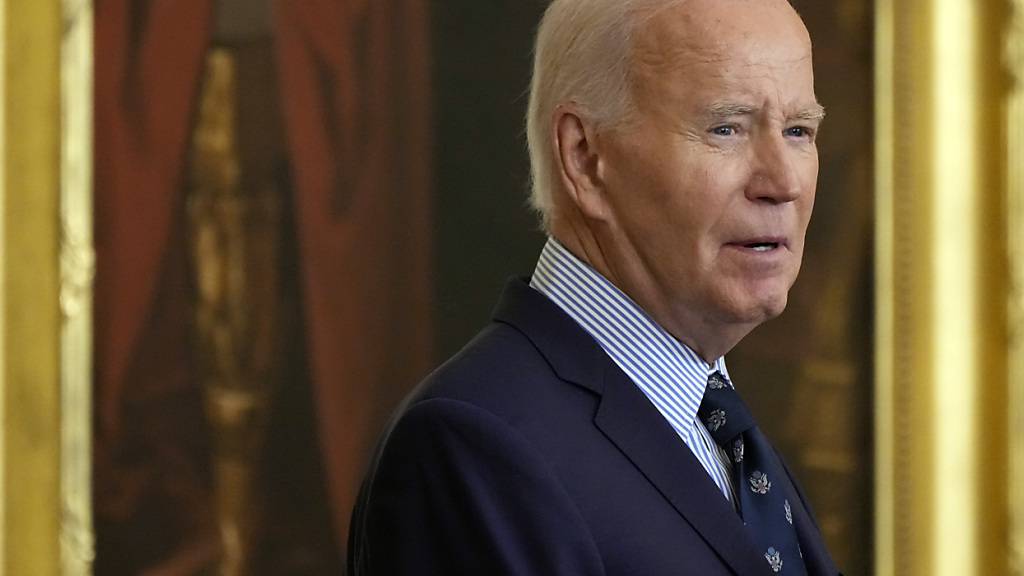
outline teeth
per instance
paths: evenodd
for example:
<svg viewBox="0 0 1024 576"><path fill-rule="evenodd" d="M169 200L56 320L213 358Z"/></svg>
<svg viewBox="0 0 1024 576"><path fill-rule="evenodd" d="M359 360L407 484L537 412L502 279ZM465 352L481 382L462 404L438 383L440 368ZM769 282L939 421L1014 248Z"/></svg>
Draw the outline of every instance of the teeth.
<svg viewBox="0 0 1024 576"><path fill-rule="evenodd" d="M757 244L752 246L753 250L759 252L766 252L772 250L777 246L774 244Z"/></svg>

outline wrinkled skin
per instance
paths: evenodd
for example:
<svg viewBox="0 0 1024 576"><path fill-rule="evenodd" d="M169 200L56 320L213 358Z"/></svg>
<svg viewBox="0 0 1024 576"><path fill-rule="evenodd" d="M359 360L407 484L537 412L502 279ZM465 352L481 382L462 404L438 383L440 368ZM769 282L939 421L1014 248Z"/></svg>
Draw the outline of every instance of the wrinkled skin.
<svg viewBox="0 0 1024 576"><path fill-rule="evenodd" d="M801 265L805 234L813 206L818 169L815 138L823 113L814 95L811 46L804 24L785 0L692 0L658 12L637 34L632 71L635 111L625 123L600 130L570 103L557 108L554 127L563 194L558 194L551 232L561 242L623 290L668 331L712 363L758 325L782 312Z"/></svg>

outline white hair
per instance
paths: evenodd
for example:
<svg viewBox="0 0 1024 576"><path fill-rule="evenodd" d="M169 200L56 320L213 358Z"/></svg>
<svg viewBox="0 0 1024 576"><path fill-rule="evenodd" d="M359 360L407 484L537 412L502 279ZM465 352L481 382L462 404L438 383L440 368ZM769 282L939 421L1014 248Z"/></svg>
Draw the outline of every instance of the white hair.
<svg viewBox="0 0 1024 576"><path fill-rule="evenodd" d="M599 128L615 126L628 119L633 110L631 71L634 32L658 9L681 3L686 0L553 0L544 15L537 34L529 105L526 123L532 176L531 205L540 214L544 229L549 231L554 207L555 172L551 122L557 105L572 103L580 113Z"/></svg>

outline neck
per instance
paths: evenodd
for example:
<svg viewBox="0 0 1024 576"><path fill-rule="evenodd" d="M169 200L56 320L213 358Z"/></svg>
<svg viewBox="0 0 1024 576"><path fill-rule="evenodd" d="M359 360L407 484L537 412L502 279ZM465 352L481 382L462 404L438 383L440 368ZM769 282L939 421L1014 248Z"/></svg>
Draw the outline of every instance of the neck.
<svg viewBox="0 0 1024 576"><path fill-rule="evenodd" d="M618 254L611 243L601 241L601 236L588 224L575 219L554 218L551 224L550 235L577 258L588 265L625 293L659 325L675 338L693 350L708 364L712 364L723 356L751 331L754 326L733 324L723 325L693 311L673 309L669 304L674 301L672 294L660 294L657 287L650 282L631 281L641 275L629 273L640 261L639 256Z"/></svg>

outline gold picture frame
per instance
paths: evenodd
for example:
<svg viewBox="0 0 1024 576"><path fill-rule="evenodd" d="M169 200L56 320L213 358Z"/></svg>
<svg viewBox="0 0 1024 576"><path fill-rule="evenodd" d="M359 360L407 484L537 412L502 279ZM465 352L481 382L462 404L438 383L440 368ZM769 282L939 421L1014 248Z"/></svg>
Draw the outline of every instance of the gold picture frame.
<svg viewBox="0 0 1024 576"><path fill-rule="evenodd" d="M1024 372L1020 286L1024 286L1024 192L1021 188L1024 123L1020 82L1021 0L885 0L876 3L876 395L875 574L882 576L1021 574L1024 450L1022 445L1024 398L1018 383Z"/></svg>
<svg viewBox="0 0 1024 576"><path fill-rule="evenodd" d="M93 240L93 53L94 28L92 0L62 0L61 77L61 118L60 252L61 368L60 374L61 406L61 460L60 476L61 498L60 537L62 576L86 576L92 572L95 544L93 528L91 480L92 476L93 334L92 295L96 264Z"/></svg>
<svg viewBox="0 0 1024 576"><path fill-rule="evenodd" d="M0 263L0 552L0 574L54 574L77 576L90 575L94 548L91 505L92 283L94 268L92 229L92 124L93 6L91 0L0 0Z"/></svg>
<svg viewBox="0 0 1024 576"><path fill-rule="evenodd" d="M1003 57L1008 77L1006 113L1007 140L1006 159L1007 244L1009 265L1008 330L1008 379L1010 391L1008 443L1010 464L1008 477L1010 512L1009 558L1010 572L1013 576L1024 575L1024 0L1010 0L1010 13L1006 30Z"/></svg>

